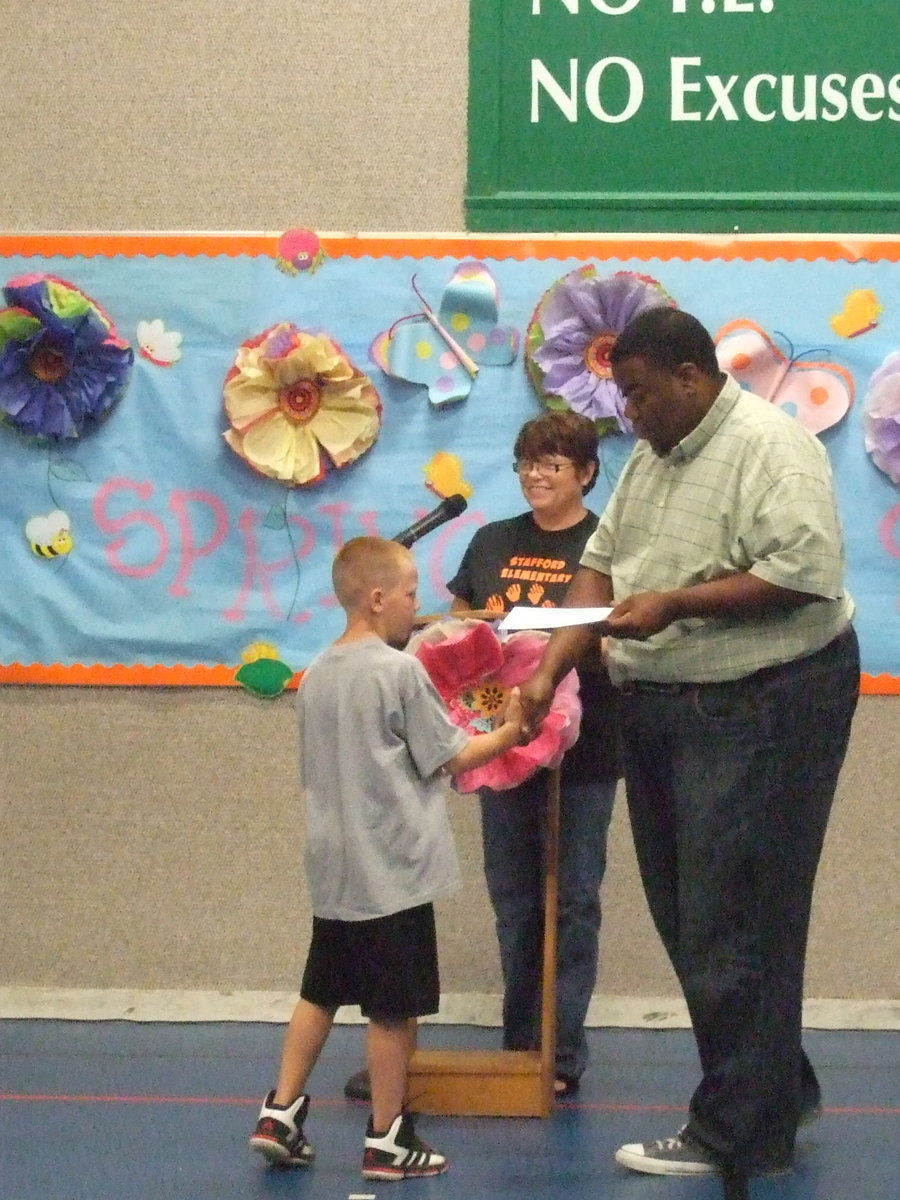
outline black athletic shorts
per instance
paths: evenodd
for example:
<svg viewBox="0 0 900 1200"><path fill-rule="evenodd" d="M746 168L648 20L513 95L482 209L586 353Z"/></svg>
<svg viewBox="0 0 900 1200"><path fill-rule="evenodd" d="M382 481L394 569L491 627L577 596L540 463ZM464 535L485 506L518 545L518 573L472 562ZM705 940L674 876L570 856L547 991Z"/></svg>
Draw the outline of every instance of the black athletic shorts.
<svg viewBox="0 0 900 1200"><path fill-rule="evenodd" d="M433 904L429 903L384 917L355 922L314 917L311 942L301 986L301 997L322 1008L330 1009L345 1005L359 1005L365 1017L396 1020L432 1014L438 1011L440 990Z"/></svg>

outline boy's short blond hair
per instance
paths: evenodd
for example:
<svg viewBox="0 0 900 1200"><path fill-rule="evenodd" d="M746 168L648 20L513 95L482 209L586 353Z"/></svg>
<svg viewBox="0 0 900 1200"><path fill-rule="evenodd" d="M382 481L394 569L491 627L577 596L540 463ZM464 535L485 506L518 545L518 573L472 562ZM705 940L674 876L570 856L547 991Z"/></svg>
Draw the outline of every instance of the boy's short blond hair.
<svg viewBox="0 0 900 1200"><path fill-rule="evenodd" d="M384 538L363 536L351 539L341 547L334 559L332 567L332 581L335 595L345 611L357 610L374 588L381 587L387 590L395 586L404 571L415 563L409 551L398 543Z"/></svg>

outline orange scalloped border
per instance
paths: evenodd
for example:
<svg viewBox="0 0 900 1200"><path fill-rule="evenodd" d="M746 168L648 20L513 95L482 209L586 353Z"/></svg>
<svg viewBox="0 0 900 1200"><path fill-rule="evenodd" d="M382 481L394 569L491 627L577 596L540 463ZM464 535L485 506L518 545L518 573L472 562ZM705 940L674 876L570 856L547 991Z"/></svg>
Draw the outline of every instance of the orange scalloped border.
<svg viewBox="0 0 900 1200"><path fill-rule="evenodd" d="M891 676L886 674L875 675L863 674L861 678L861 694L878 695L900 695L900 677Z"/></svg>
<svg viewBox="0 0 900 1200"><path fill-rule="evenodd" d="M829 238L794 235L739 236L567 235L372 234L320 234L322 246L328 256L412 258L470 256L495 259L538 260L593 257L654 259L747 260L900 261L900 237L836 236ZM106 256L267 256L275 259L280 233L141 233L28 233L0 235L0 256Z"/></svg>
<svg viewBox="0 0 900 1200"><path fill-rule="evenodd" d="M62 664L14 664L0 665L0 684L15 684L89 686L160 687L240 687L235 678L236 667L217 665L212 667L179 665L168 667L159 664L127 666L123 664L108 666L99 664L66 666ZM874 675L862 673L861 678L861 693L871 695L900 695L900 677L884 674ZM286 686L289 690L296 688L304 672L300 671L295 674Z"/></svg>
<svg viewBox="0 0 900 1200"><path fill-rule="evenodd" d="M0 684L17 684L128 687L154 686L159 687L240 687L234 676L240 665L231 667L223 665L207 666L201 665L189 666L181 664L169 667L160 664L127 666L123 664L107 666L100 664L24 664L14 663L0 666ZM298 671L287 684L287 688L296 688L302 673Z"/></svg>

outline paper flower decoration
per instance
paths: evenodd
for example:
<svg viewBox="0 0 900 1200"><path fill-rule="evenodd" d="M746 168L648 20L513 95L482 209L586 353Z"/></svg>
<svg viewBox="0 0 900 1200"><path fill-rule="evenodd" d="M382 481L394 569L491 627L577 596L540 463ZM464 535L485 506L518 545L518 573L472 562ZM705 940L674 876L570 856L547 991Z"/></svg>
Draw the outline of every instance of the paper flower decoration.
<svg viewBox="0 0 900 1200"><path fill-rule="evenodd" d="M617 337L632 318L649 308L664 305L675 307L675 302L653 278L625 270L606 277L598 276L595 266L588 264L562 277L544 293L535 310L526 333L525 364L533 386L549 408L569 408L596 421L600 434L621 430L630 433L630 425L624 415L624 400L613 380L608 355Z"/></svg>
<svg viewBox="0 0 900 1200"><path fill-rule="evenodd" d="M289 275L296 275L301 272L313 272L319 267L326 257L318 235L309 229L301 228L294 228L283 233L279 239L276 255L276 264L280 270Z"/></svg>
<svg viewBox="0 0 900 1200"><path fill-rule="evenodd" d="M330 465L339 468L353 462L374 444L380 430L381 401L371 381L351 363L337 344L326 336L302 331L290 323L281 323L241 345L223 386L224 404L231 427L223 436L233 450L253 469L288 486L313 484L324 478Z"/></svg>
<svg viewBox="0 0 900 1200"><path fill-rule="evenodd" d="M54 441L77 438L111 409L126 391L133 363L133 352L98 305L75 286L54 276L33 274L12 279L3 290L8 307L0 309L0 416L26 435Z"/></svg>
<svg viewBox="0 0 900 1200"><path fill-rule="evenodd" d="M876 466L888 476L895 484L900 485L900 351L889 354L879 369L872 375L864 406L863 416L866 448Z"/></svg>
<svg viewBox="0 0 900 1200"><path fill-rule="evenodd" d="M270 643L256 642L245 648L242 654L243 665L235 672L235 680L248 691L263 698L272 698L281 694L295 673L280 659L277 648Z"/></svg>
<svg viewBox="0 0 900 1200"><path fill-rule="evenodd" d="M412 638L407 649L420 660L447 705L452 722L474 736L490 731L504 706L509 690L529 678L537 666L549 635L532 631L518 632L501 641L490 625L481 621L453 618L433 624ZM558 766L565 751L576 741L580 727L581 709L577 676L573 670L558 684L550 710L537 736L526 745L514 747L482 767L455 777L455 787L461 792L469 792L483 786L502 791L517 786L540 768Z"/></svg>

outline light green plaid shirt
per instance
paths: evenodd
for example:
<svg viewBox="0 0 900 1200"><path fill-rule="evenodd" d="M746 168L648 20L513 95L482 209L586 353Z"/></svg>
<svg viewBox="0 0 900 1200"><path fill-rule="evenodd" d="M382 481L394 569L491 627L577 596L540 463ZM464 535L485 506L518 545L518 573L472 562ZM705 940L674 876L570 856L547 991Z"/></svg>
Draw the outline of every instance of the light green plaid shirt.
<svg viewBox="0 0 900 1200"><path fill-rule="evenodd" d="M609 638L609 668L614 683L631 680L708 682L739 678L764 667L794 660L822 648L849 624L854 604L843 586L845 560L829 462L822 444L794 419L760 397L744 392L731 376L700 424L662 459L643 440L637 443L580 562L612 578L615 602L641 591L666 591L716 579L736 571L748 571L777 586L824 598L816 602L755 618L694 618L678 621L647 640Z"/></svg>

